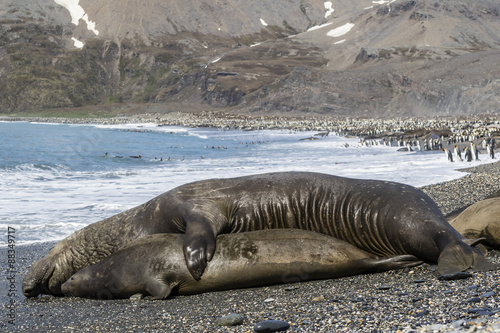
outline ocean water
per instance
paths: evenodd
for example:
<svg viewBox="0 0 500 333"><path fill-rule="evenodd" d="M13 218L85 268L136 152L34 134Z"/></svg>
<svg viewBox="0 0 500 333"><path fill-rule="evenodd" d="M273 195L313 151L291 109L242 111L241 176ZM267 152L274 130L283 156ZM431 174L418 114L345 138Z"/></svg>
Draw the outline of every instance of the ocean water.
<svg viewBox="0 0 500 333"><path fill-rule="evenodd" d="M465 175L455 169L491 162L491 160L449 163L443 152L398 152L396 147L379 146L367 147L359 145L357 138L347 138L332 134L317 140L300 140L312 137L317 132L292 132L288 130L229 131L207 128L188 128L147 124L136 124L109 126L99 125L74 125L20 122L0 122L0 225L3 243L7 243L7 227L16 228L16 245L58 240L89 224L131 208L179 185L202 179L231 177L278 171L309 171L356 178L388 180L421 186L458 178Z"/></svg>

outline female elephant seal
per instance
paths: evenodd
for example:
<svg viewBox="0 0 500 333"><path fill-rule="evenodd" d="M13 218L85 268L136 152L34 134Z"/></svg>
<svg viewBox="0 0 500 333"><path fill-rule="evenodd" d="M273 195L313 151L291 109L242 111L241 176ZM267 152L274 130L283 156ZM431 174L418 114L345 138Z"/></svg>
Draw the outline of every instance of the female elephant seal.
<svg viewBox="0 0 500 333"><path fill-rule="evenodd" d="M214 252L217 234L234 233L266 229L291 228L315 231L346 241L368 252L381 256L411 254L423 260L438 262L438 273L445 274L473 270L492 269L479 250L465 243L465 238L450 226L434 202L420 190L407 185L384 181L352 179L316 173L298 172L281 172L226 179L214 179L195 182L177 187L139 206L81 229L60 242L46 256L35 263L25 276L23 282L23 292L28 297L44 293L61 295L60 286L73 274L83 268L99 261L134 240L149 234L164 233L185 233L183 248L187 266L194 278L199 279Z"/></svg>
<svg viewBox="0 0 500 333"><path fill-rule="evenodd" d="M378 272L417 265L422 262L412 255L391 256L379 258L348 243L319 233L294 229L283 229L279 230L265 230L218 236L216 248L213 258L208 264L200 280L196 281L186 267L182 248L184 235L176 234L157 234L144 237L135 241L98 263L80 270L61 286L64 296L71 296L104 299L127 298L136 293L152 296L156 299L165 299L171 294L186 295L214 291L320 279L326 279L363 273Z"/></svg>
<svg viewBox="0 0 500 333"><path fill-rule="evenodd" d="M454 219L450 223L454 228L467 238L475 238L480 237L485 239L482 244L493 249L500 250L500 197L491 198L480 201L470 206Z"/></svg>

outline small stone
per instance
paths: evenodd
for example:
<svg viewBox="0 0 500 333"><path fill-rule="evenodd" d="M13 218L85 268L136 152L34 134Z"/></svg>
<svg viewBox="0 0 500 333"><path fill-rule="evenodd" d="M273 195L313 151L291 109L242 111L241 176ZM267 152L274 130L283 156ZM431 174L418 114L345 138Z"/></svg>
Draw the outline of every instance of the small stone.
<svg viewBox="0 0 500 333"><path fill-rule="evenodd" d="M473 297L469 299L465 302L468 303L477 303L481 302L481 299L478 297Z"/></svg>
<svg viewBox="0 0 500 333"><path fill-rule="evenodd" d="M473 274L466 272L459 272L455 273L452 273L440 275L438 278L438 280L445 281L452 280L456 280L469 278L473 276Z"/></svg>
<svg viewBox="0 0 500 333"><path fill-rule="evenodd" d="M430 313L428 310L424 310L418 313L413 317L417 317L416 318L422 317Z"/></svg>
<svg viewBox="0 0 500 333"><path fill-rule="evenodd" d="M321 302L325 300L325 297L323 296L317 296L313 298L312 301L315 302Z"/></svg>
<svg viewBox="0 0 500 333"><path fill-rule="evenodd" d="M378 290L388 290L392 288L392 287L387 285L383 285L383 286L378 287Z"/></svg>
<svg viewBox="0 0 500 333"><path fill-rule="evenodd" d="M423 283L427 281L424 279L418 279L413 281L415 282L413 283Z"/></svg>
<svg viewBox="0 0 500 333"><path fill-rule="evenodd" d="M452 328L458 328L462 326L466 323L466 321L462 319L455 321L451 323Z"/></svg>
<svg viewBox="0 0 500 333"><path fill-rule="evenodd" d="M479 296L481 298L486 298L494 296L495 294L495 293L491 291L489 292L484 293Z"/></svg>
<svg viewBox="0 0 500 333"><path fill-rule="evenodd" d="M235 326L243 324L244 318L243 316L235 313L230 314L220 318L216 321L216 325L219 326Z"/></svg>
<svg viewBox="0 0 500 333"><path fill-rule="evenodd" d="M415 297L410 301L415 302L417 302L423 300L423 298L421 297Z"/></svg>
<svg viewBox="0 0 500 333"><path fill-rule="evenodd" d="M432 332L439 331L445 327L447 325L438 324L435 324L431 325L426 327L426 328L429 333L429 331Z"/></svg>
<svg viewBox="0 0 500 333"><path fill-rule="evenodd" d="M495 323L491 325L491 328L493 332L495 332L500 331L500 321L499 323Z"/></svg>
<svg viewBox="0 0 500 333"><path fill-rule="evenodd" d="M290 326L289 322L278 320L265 320L267 321L262 321L258 323L254 326L254 331L259 332L272 332L287 331Z"/></svg>
<svg viewBox="0 0 500 333"><path fill-rule="evenodd" d="M132 301L137 301L143 299L143 294L139 293L135 294L129 297L131 298L128 298Z"/></svg>
<svg viewBox="0 0 500 333"><path fill-rule="evenodd" d="M474 314L478 316L490 316L496 313L496 312L488 308L479 308L475 309L469 309L467 312L470 314Z"/></svg>
<svg viewBox="0 0 500 333"><path fill-rule="evenodd" d="M264 302L265 303L270 303L275 301L275 299L273 298L267 298L269 299L265 299Z"/></svg>
<svg viewBox="0 0 500 333"><path fill-rule="evenodd" d="M480 311L482 312L478 312L477 315L480 316L490 316L495 314L495 312L493 311Z"/></svg>
<svg viewBox="0 0 500 333"><path fill-rule="evenodd" d="M296 289L298 289L298 287L292 286L288 286L290 287L285 287L284 290L287 291L292 291Z"/></svg>

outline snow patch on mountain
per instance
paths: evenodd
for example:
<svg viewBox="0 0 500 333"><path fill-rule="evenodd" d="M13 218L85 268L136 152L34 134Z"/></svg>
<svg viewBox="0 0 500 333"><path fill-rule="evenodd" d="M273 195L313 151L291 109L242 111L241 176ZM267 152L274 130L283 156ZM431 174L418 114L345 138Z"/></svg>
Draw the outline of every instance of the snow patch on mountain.
<svg viewBox="0 0 500 333"><path fill-rule="evenodd" d="M347 33L351 30L354 25L353 23L346 23L344 25L331 30L327 33L327 36L334 37L339 37Z"/></svg>
<svg viewBox="0 0 500 333"><path fill-rule="evenodd" d="M53 0L58 4L62 6L67 9L70 13L72 19L72 23L77 26L82 18L87 25L87 29L91 31L98 36L99 32L96 28L96 23L89 20L88 16L83 8L79 4L79 0Z"/></svg>

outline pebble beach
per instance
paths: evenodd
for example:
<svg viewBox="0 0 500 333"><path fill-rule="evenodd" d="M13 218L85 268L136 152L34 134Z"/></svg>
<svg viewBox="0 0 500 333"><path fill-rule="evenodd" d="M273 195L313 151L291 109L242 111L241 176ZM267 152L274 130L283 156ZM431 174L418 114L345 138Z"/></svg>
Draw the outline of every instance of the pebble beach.
<svg viewBox="0 0 500 333"><path fill-rule="evenodd" d="M255 324L268 320L282 320L290 325L288 332L500 332L500 271L475 273L468 279L452 281L438 281L435 266L429 264L393 271L334 279L210 293L190 296L177 296L161 301L137 300L94 300L56 297L44 295L27 300L22 294L21 287L22 278L33 262L44 256L55 243L14 246L15 255L13 267L8 267L8 249L5 245L0 250L3 287L1 296L2 312L0 331L25 332L254 332ZM463 170L464 178L423 187L423 191L433 198L445 215L452 214L478 201L500 193L500 161ZM302 119L273 119L236 117L226 117L228 127L241 129L280 128L293 125L297 129L325 129L325 120L309 121ZM184 116L168 120L169 115L151 115L125 119L93 120L89 122L138 122L148 120L185 126L208 126L211 118L207 115L201 120ZM231 327L219 326L218 319L234 313L243 317L243 324ZM340 126L354 135L371 131L356 125L348 129L349 122ZM500 251L490 251L487 256L491 262L500 263ZM78 122L74 120L54 119L31 119L27 121ZM221 122L214 117L212 126L220 126Z"/></svg>

